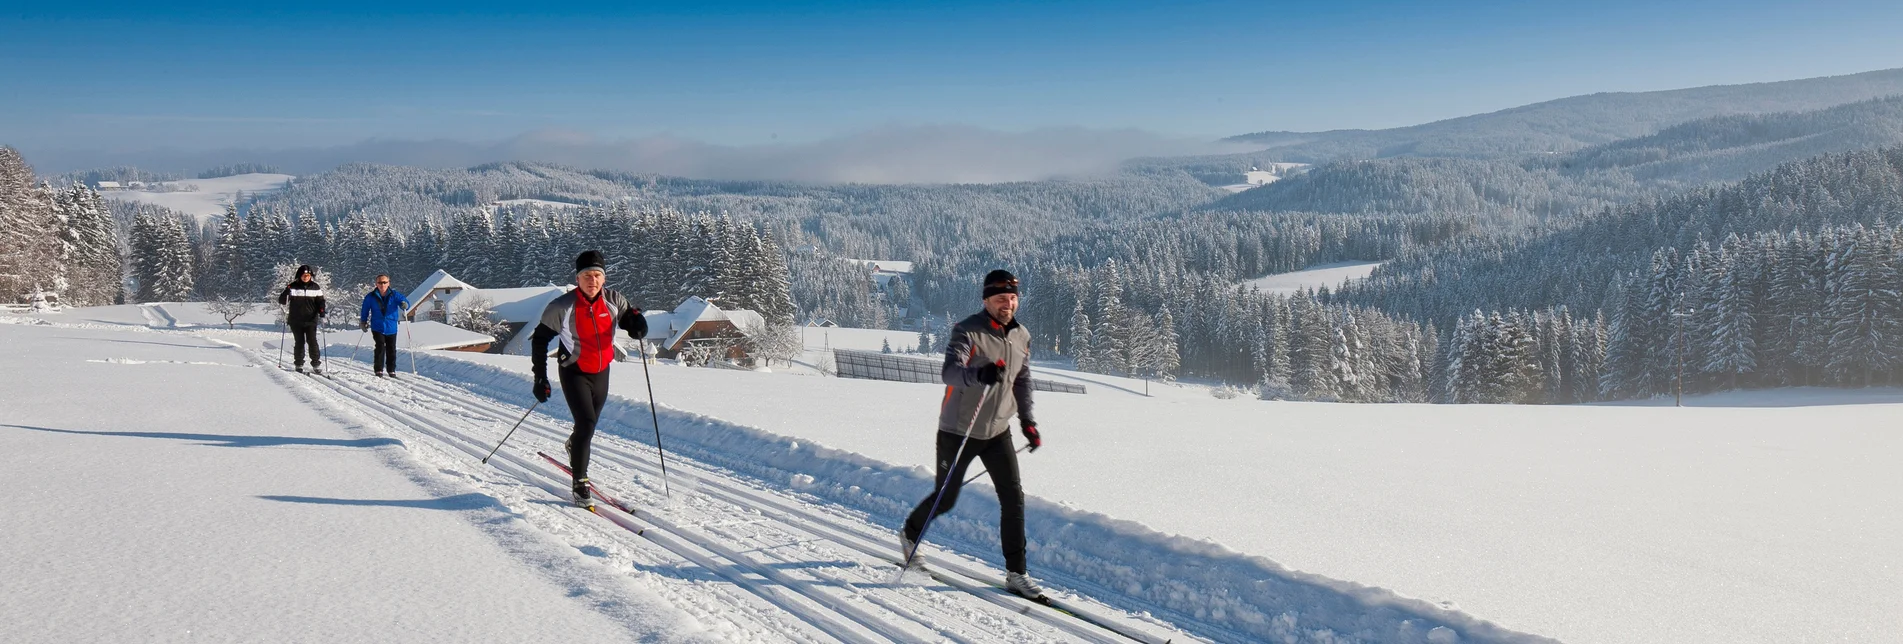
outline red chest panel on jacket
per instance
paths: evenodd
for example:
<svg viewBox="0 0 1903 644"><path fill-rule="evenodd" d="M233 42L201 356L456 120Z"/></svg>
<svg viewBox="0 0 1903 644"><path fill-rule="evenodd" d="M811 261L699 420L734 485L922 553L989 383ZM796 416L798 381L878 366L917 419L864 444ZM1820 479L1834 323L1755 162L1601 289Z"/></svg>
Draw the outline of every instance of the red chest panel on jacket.
<svg viewBox="0 0 1903 644"><path fill-rule="evenodd" d="M574 311L574 329L579 346L577 348L578 366L584 373L598 373L606 369L614 358L613 337L615 326L611 310L603 297L591 302L584 297L577 296Z"/></svg>

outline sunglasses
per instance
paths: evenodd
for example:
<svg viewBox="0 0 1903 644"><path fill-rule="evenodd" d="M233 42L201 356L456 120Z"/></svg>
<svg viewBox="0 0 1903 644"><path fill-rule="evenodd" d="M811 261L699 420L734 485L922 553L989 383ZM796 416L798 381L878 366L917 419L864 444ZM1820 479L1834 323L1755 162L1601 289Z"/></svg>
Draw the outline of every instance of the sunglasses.
<svg viewBox="0 0 1903 644"><path fill-rule="evenodd" d="M391 283L388 281L379 281L375 283L377 284L375 285L386 285Z"/></svg>

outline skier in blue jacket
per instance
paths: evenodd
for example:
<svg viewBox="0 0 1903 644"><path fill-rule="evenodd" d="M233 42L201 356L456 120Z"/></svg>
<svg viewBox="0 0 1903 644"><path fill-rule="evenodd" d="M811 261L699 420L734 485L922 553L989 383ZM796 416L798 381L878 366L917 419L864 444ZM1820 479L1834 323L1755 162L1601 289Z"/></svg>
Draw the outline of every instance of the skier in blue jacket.
<svg viewBox="0 0 1903 644"><path fill-rule="evenodd" d="M399 324L410 304L403 294L392 290L389 276L385 274L376 276L374 290L364 296L360 317L361 328L372 333L374 340L373 364L376 376L383 377L388 372L389 377L394 377L396 373L395 348Z"/></svg>

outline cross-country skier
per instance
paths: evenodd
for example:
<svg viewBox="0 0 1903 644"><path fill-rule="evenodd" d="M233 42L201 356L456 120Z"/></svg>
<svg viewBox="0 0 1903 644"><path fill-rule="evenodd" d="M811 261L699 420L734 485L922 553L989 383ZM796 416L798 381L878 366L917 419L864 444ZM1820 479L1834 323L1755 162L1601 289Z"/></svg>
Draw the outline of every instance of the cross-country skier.
<svg viewBox="0 0 1903 644"><path fill-rule="evenodd" d="M360 328L371 333L374 341L373 364L375 375L382 378L387 373L392 377L396 375L396 335L405 311L410 307L405 295L392 289L390 278L386 273L375 277L375 289L365 295L360 311Z"/></svg>
<svg viewBox="0 0 1903 644"><path fill-rule="evenodd" d="M648 326L640 310L630 305L621 294L605 288L605 263L600 252L589 249L576 258L576 288L548 303L532 336L533 394L539 402L546 402L552 393L546 370L550 340L560 338L558 374L575 427L565 446L569 453L575 503L593 509L593 502L588 487L588 468L592 436L608 396L610 363L615 359L614 333L617 326L639 341L645 338Z"/></svg>
<svg viewBox="0 0 1903 644"><path fill-rule="evenodd" d="M314 281L314 269L308 265L300 265L297 270L295 280L286 286L278 296L278 304L287 305L286 324L295 339L294 361L297 370L301 374L308 346L313 373L322 374L321 353L318 342L318 328L327 311L322 287Z"/></svg>
<svg viewBox="0 0 1903 644"><path fill-rule="evenodd" d="M1028 368L1030 333L1014 319L1019 297L1018 280L1006 270L995 270L986 275L982 289L984 310L952 326L941 375L946 387L936 437L936 482L932 493L922 500L906 520L901 537L902 557L914 562L916 548L928 521L953 509L968 466L974 458L982 461L990 476L999 498L1002 551L1006 561L1006 586L1011 592L1030 599L1043 600L1043 592L1027 574L1023 492L1009 425L1012 414L1018 417L1025 440L1033 452L1042 444L1032 412L1032 384Z"/></svg>

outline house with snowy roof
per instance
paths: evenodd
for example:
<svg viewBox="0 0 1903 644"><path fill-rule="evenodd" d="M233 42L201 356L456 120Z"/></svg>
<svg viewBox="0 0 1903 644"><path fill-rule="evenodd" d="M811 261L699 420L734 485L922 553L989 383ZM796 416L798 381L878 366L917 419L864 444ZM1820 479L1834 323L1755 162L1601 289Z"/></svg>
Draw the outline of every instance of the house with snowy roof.
<svg viewBox="0 0 1903 644"><path fill-rule="evenodd" d="M539 319L548 302L573 287L550 286L511 288L479 288L455 278L444 270L436 270L407 295L411 305L405 316L412 320L431 320L448 324L459 307L481 306L489 311L489 318L504 326L497 352L527 354L527 333Z"/></svg>
<svg viewBox="0 0 1903 644"><path fill-rule="evenodd" d="M410 320L431 320L447 324L459 306L482 305L490 311L490 318L507 327L492 352L528 356L534 329L549 301L572 289L574 285L513 288L479 288L456 279L445 271L438 270L418 285L409 295L411 307L406 314ZM656 357L672 359L697 346L720 354L726 359L744 361L752 359L741 341L754 329L764 328L764 318L757 312L741 309L722 309L708 300L696 296L687 298L673 311L644 310L643 314L650 325L646 341L656 345ZM618 347L618 357L625 357L629 349Z"/></svg>
<svg viewBox="0 0 1903 644"><path fill-rule="evenodd" d="M737 361L751 361L751 356L747 353L743 342L735 341L746 338L753 330L766 328L764 317L757 312L744 309L722 309L710 301L697 296L690 296L673 311L644 311L649 327L647 339L657 345L656 356L663 358L675 358L697 346L706 347L723 355L715 356Z"/></svg>

